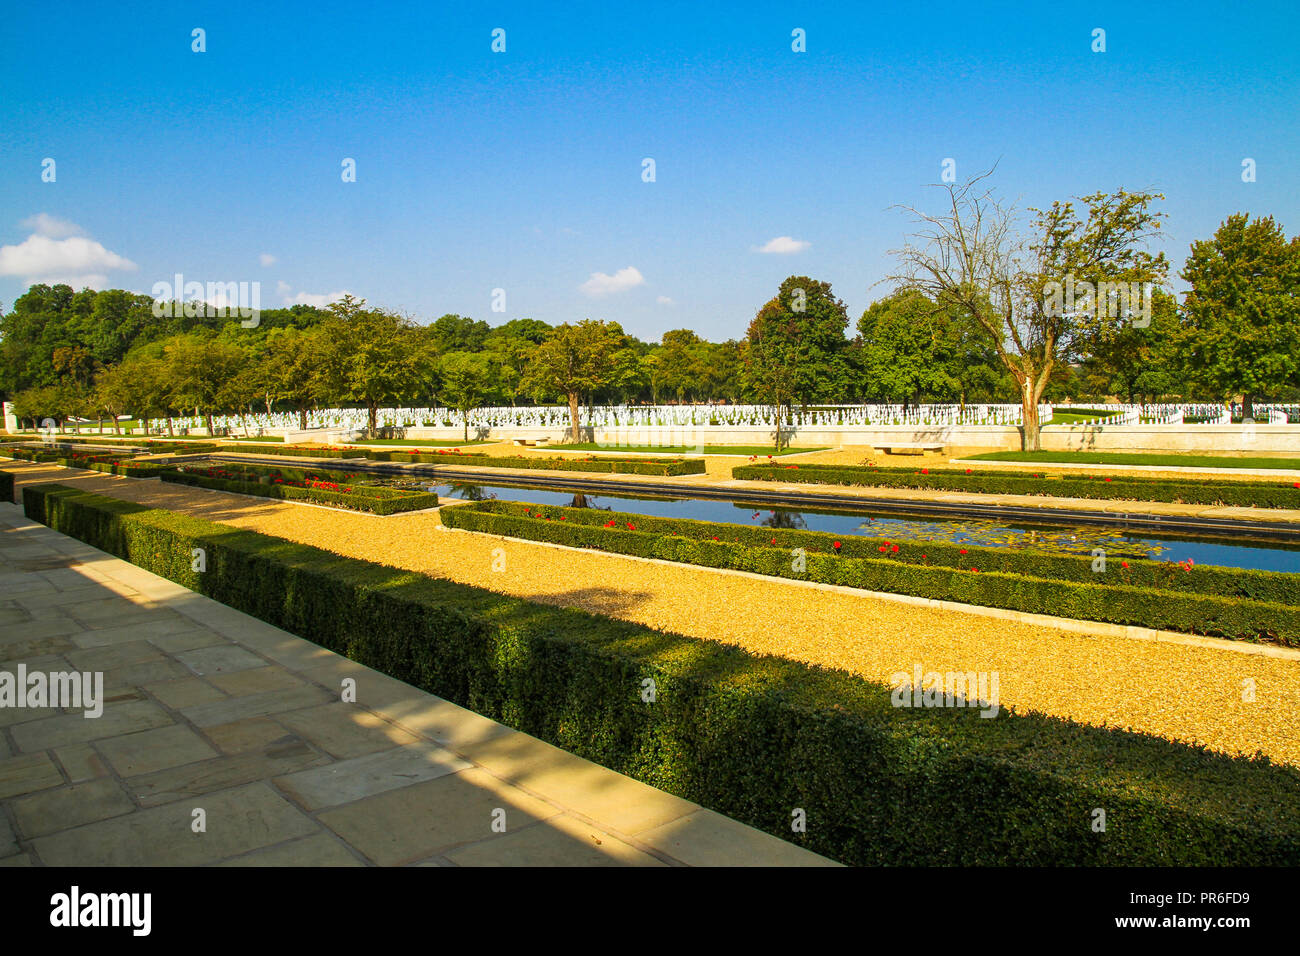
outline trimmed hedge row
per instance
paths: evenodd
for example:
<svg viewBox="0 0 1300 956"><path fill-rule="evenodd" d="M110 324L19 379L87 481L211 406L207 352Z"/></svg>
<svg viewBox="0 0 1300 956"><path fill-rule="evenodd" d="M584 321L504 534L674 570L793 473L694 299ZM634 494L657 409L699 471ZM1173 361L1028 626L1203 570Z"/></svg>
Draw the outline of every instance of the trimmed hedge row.
<svg viewBox="0 0 1300 956"><path fill-rule="evenodd" d="M437 507L440 500L435 493L427 492L418 493L383 487L354 486L347 492L318 488L309 488L286 484L264 484L254 481L239 481L174 471L163 471L158 476L162 481L242 494L285 500L299 500L386 516L393 514Z"/></svg>
<svg viewBox="0 0 1300 956"><path fill-rule="evenodd" d="M1293 573L1203 565L1185 565L1168 561L1135 558L1109 559L1105 572L1093 572L1093 557L1042 553L1024 549L996 548L939 541L898 542L883 538L791 529L776 529L721 522L660 517L587 508L536 505L505 501L485 501L468 506L475 510L522 517L552 516L569 524L602 525L613 520L621 529L632 523L637 531L707 540L714 537L754 547L797 548L845 557L879 559L910 565L950 567L1094 584L1122 584L1168 591L1197 593L1300 606L1300 579Z"/></svg>
<svg viewBox="0 0 1300 956"><path fill-rule="evenodd" d="M1139 734L1089 727L1033 714L981 718L974 709L892 707L890 688L855 676L563 608L537 604L456 583L340 556L280 539L47 484L23 489L28 517L395 677L591 760L846 863L869 865L1300 865L1300 774L1290 767L1221 755ZM806 811L807 833L791 833L792 809ZM206 572L192 571L193 547L206 549ZM1097 806L1108 813L1105 833L1090 829ZM655 681L655 703L640 699L645 678Z"/></svg>
<svg viewBox="0 0 1300 956"><path fill-rule="evenodd" d="M1247 641L1300 646L1300 606L1120 584L1104 584L1033 577L1023 574L908 563L882 557L854 557L806 550L803 567L797 571L788 547L751 545L736 541L706 540L642 530L640 525L609 528L577 521L539 519L497 510L499 502L484 502L445 510L442 520L446 526L485 533L585 547L704 566L748 571L760 574L1040 614L1161 629Z"/></svg>
<svg viewBox="0 0 1300 956"><path fill-rule="evenodd" d="M329 448L321 449L289 445L280 446L276 445L260 446L253 448L238 444L221 444L212 449L221 453L294 457L305 457L323 459L365 458L368 452L363 449L347 449Z"/></svg>
<svg viewBox="0 0 1300 956"><path fill-rule="evenodd" d="M547 458L443 453L422 453L414 454L398 451L368 453L369 460L411 463L425 463L479 467L552 470L645 475L665 477L705 473L705 459L669 459L659 460L607 457L582 459L574 458Z"/></svg>
<svg viewBox="0 0 1300 956"><path fill-rule="evenodd" d="M127 460L112 463L102 462L91 463L83 466L91 470L129 477L138 478L155 478L175 467L171 465L144 462L138 463Z"/></svg>
<svg viewBox="0 0 1300 956"><path fill-rule="evenodd" d="M14 502L15 482L14 474L0 470L0 500L11 503Z"/></svg>
<svg viewBox="0 0 1300 956"><path fill-rule="evenodd" d="M996 494L1040 495L1092 499L1153 501L1190 504L1252 506L1268 508L1300 508L1300 482L1225 481L1071 475L1063 477L1036 476L1013 472L978 471L967 474L949 470L926 471L846 466L803 464L799 465L743 465L731 469L734 479L843 485Z"/></svg>

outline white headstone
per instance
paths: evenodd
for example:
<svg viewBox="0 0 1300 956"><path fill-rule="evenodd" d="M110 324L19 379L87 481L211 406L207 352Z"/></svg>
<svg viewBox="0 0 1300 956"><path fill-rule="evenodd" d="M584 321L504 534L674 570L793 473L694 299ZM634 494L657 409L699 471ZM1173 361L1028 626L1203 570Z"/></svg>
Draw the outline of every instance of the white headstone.
<svg viewBox="0 0 1300 956"><path fill-rule="evenodd" d="M17 417L14 412L14 404L6 400L3 405L4 429L10 433L17 433L19 429Z"/></svg>

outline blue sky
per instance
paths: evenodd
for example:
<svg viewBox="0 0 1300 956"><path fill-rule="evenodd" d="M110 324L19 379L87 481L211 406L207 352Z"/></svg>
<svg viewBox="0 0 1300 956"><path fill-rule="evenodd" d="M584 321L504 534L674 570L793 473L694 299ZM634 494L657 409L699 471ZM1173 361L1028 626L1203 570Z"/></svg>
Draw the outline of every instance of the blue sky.
<svg viewBox="0 0 1300 956"><path fill-rule="evenodd" d="M1166 194L1166 251L1178 268L1189 244L1236 211L1275 216L1290 235L1300 231L1300 84L1294 65L1300 42L1300 8L1293 3L1063 4L739 4L571 5L322 3L240 4L11 5L0 28L0 300L7 308L32 279L64 278L144 291L177 272L201 281L260 281L263 308L347 291L427 321L449 311L498 323L513 318L614 320L645 340L685 326L713 340L742 336L757 309L791 273L830 281L855 320L876 297L910 224L894 204L934 205L943 159L954 158L960 179L998 163L995 182L1004 196L1028 207L1103 189L1155 187ZM492 29L506 29L506 53L490 51ZM191 52L191 29L205 29L207 52ZM806 30L807 53L792 52L792 29ZM341 181L342 159L356 160L356 183ZM1258 180L1243 184L1241 161L1255 159ZM1106 53L1091 52L1095 27L1106 29ZM40 181L44 158L56 160L56 182ZM643 158L655 159L656 182L642 182ZM794 252L757 251L784 236ZM490 309L495 288L505 289L505 313Z"/></svg>

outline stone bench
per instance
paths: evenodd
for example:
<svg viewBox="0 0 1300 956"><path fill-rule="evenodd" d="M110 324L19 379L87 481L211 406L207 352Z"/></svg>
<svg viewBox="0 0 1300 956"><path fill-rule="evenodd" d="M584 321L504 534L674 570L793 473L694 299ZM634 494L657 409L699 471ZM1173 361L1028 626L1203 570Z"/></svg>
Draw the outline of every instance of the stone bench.
<svg viewBox="0 0 1300 956"><path fill-rule="evenodd" d="M919 455L927 451L936 451L941 452L945 450L946 446L943 442L897 442L893 443L872 443L871 448L890 454L912 454Z"/></svg>

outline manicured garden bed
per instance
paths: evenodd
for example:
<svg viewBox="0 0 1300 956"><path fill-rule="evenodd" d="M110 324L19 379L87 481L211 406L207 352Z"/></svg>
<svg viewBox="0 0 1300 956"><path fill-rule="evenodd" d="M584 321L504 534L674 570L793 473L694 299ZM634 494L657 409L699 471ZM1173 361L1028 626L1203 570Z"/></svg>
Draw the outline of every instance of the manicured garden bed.
<svg viewBox="0 0 1300 956"><path fill-rule="evenodd" d="M1231 457L1193 454L1119 453L1051 451L1004 451L969 456L964 460L1052 463L1088 465L1136 465L1181 468L1185 467L1300 470L1300 458L1275 456Z"/></svg>
<svg viewBox="0 0 1300 956"><path fill-rule="evenodd" d="M314 458L319 459L339 459L367 457L370 453L364 449L331 447L317 448L292 445L258 447L252 448L235 444L216 446L215 451L225 453L232 453Z"/></svg>
<svg viewBox="0 0 1300 956"><path fill-rule="evenodd" d="M402 680L596 762L846 863L869 865L1300 865L1300 773L1261 759L1233 758L1139 734L1089 727L1032 714L980 718L977 709L892 706L890 687L847 674L563 608L531 603L485 590L336 555L289 541L52 485L24 487L24 505L30 518ZM807 831L793 834L790 823L793 808L806 812ZM206 550L206 571L194 572L190 555L196 546ZM1106 808L1106 832L1091 830L1096 807ZM641 700L645 679L655 682L655 703Z"/></svg>
<svg viewBox="0 0 1300 956"><path fill-rule="evenodd" d="M946 542L898 543L868 538L839 539L822 532L762 529L739 525L487 500L444 511L442 521L449 527L700 565L1004 609L1300 647L1300 599L1293 574L1133 559L1108 561L1104 572L1093 572L1093 558L955 545ZM796 547L804 551L802 568L792 555Z"/></svg>
<svg viewBox="0 0 1300 956"><path fill-rule="evenodd" d="M1251 506L1265 508L1300 508L1300 481L1177 479L1130 476L1052 475L1002 471L900 468L809 464L795 465L742 465L731 469L735 479L995 494L1037 495L1088 499L1152 501L1190 504Z"/></svg>
<svg viewBox="0 0 1300 956"><path fill-rule="evenodd" d="M15 482L14 474L0 470L0 501L9 502L14 502Z"/></svg>
<svg viewBox="0 0 1300 956"><path fill-rule="evenodd" d="M272 473L256 474L222 466L180 465L174 469L164 470L157 475L165 482L182 484L210 489L284 500L305 501L334 507L368 512L378 515L387 515L438 507L438 496L433 493L344 483L326 478L288 477Z"/></svg>
<svg viewBox="0 0 1300 956"><path fill-rule="evenodd" d="M648 459L605 457L580 458L564 457L549 458L517 456L497 456L466 454L453 450L419 453L396 450L388 452L366 452L367 458L376 461L426 463L474 467L593 472L661 476L674 476L705 473L705 464L703 458L685 459Z"/></svg>

